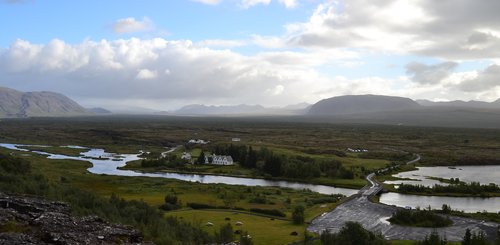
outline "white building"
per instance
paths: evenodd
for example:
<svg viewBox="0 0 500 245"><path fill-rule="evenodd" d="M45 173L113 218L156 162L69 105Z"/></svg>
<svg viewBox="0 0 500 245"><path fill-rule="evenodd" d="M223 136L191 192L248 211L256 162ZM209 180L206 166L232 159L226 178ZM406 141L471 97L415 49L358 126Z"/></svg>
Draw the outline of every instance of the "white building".
<svg viewBox="0 0 500 245"><path fill-rule="evenodd" d="M181 159L188 160L189 162L192 158L191 154L186 152L183 152L182 157L181 155Z"/></svg>
<svg viewBox="0 0 500 245"><path fill-rule="evenodd" d="M207 144L210 142L206 141L205 141L201 139L192 139L188 141L188 144Z"/></svg>
<svg viewBox="0 0 500 245"><path fill-rule="evenodd" d="M234 163L232 157L230 156L217 155L213 154L214 155L205 156L205 164L224 165L233 165Z"/></svg>
<svg viewBox="0 0 500 245"><path fill-rule="evenodd" d="M232 138L232 141L235 142L239 142L242 140L239 138Z"/></svg>

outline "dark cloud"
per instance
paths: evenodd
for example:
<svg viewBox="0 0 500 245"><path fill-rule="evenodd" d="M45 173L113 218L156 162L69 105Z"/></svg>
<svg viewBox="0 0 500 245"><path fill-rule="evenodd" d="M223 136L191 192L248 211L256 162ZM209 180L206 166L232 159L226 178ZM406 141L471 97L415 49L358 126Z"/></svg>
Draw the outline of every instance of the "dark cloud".
<svg viewBox="0 0 500 245"><path fill-rule="evenodd" d="M406 65L406 73L411 76L411 80L418 83L423 84L435 84L439 83L450 75L454 68L456 68L458 64L454 62L444 62L439 64L433 65L428 65L421 63L417 62L413 62Z"/></svg>
<svg viewBox="0 0 500 245"><path fill-rule="evenodd" d="M491 65L483 71L479 73L476 78L463 81L459 86L460 89L467 92L481 92L485 91L490 90L496 87L500 87L500 65Z"/></svg>

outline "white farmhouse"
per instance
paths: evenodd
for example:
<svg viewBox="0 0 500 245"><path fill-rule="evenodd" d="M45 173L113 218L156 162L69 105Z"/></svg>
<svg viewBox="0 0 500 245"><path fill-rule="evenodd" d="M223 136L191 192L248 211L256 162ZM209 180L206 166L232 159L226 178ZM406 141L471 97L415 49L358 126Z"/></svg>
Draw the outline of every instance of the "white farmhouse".
<svg viewBox="0 0 500 245"><path fill-rule="evenodd" d="M190 153L184 152L183 153L181 157L181 159L183 159L189 161L193 158L192 157Z"/></svg>
<svg viewBox="0 0 500 245"><path fill-rule="evenodd" d="M222 165L232 165L234 164L233 160L231 156L218 155L212 154L214 155L205 156L205 164Z"/></svg>

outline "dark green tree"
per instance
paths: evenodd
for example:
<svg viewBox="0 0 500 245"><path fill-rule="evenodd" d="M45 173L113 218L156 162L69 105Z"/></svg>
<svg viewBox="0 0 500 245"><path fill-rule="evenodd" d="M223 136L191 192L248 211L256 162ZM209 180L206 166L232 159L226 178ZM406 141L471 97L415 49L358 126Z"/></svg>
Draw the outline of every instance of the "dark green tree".
<svg viewBox="0 0 500 245"><path fill-rule="evenodd" d="M500 224L497 228L497 232L495 241L495 245L500 245Z"/></svg>
<svg viewBox="0 0 500 245"><path fill-rule="evenodd" d="M363 228L359 223L353 222L346 222L343 228L339 232L334 234L327 232L321 233L320 239L323 245L383 245L388 244L381 235L377 235Z"/></svg>
<svg viewBox="0 0 500 245"><path fill-rule="evenodd" d="M165 197L165 203L173 204L177 204L178 200L177 196L174 194L167 194Z"/></svg>
<svg viewBox="0 0 500 245"><path fill-rule="evenodd" d="M292 219L294 224L303 224L304 222L304 214L305 208L302 206L300 205L295 207L292 213Z"/></svg>
<svg viewBox="0 0 500 245"><path fill-rule="evenodd" d="M234 238L234 232L232 227L231 224L227 223L227 224L220 227L219 231L216 235L218 242L222 243L226 243L233 242Z"/></svg>
<svg viewBox="0 0 500 245"><path fill-rule="evenodd" d="M201 151L201 152L197 159L196 163L199 164L204 164L205 162L205 156L204 151Z"/></svg>
<svg viewBox="0 0 500 245"><path fill-rule="evenodd" d="M471 239L472 235L470 229L466 229L466 231L463 239L461 244L464 245L471 245Z"/></svg>

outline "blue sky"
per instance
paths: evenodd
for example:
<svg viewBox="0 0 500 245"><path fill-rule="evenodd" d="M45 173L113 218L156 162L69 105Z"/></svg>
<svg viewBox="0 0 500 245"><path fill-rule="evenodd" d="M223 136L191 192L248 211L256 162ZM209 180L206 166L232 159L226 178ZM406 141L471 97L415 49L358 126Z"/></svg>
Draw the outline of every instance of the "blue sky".
<svg viewBox="0 0 500 245"><path fill-rule="evenodd" d="M244 39L253 34L268 35L274 35L283 32L283 26L288 23L306 21L314 9L315 5L307 2L302 3L300 7L289 9L276 2L265 5L261 4L250 8L244 8L234 1L223 2L218 6L203 4L192 1L179 0L167 1L161 0L141 1L119 0L101 1L66 1L60 0L46 1L28 0L13 4L0 4L0 14L4 20L0 25L2 32L1 47L8 47L13 40L18 38L28 40L35 43L46 43L55 38L62 39L69 43L78 43L89 38L94 40L136 37L154 37L159 36L171 39L186 39L197 41L208 39ZM138 20L148 17L154 24L154 31L147 33L141 33L117 34L112 31L112 26L117 19L132 17Z"/></svg>
<svg viewBox="0 0 500 245"><path fill-rule="evenodd" d="M478 100L493 101L500 97L500 19L495 11L500 7L496 0L485 0L478 3L462 0L441 2L429 0L414 1L400 0L347 1L313 0L228 0L120 1L0 0L0 85L24 91L48 90L63 93L86 106L100 106L114 109L137 107L159 110L173 110L183 105L195 103L215 105L246 104L261 104L269 106L282 106L304 102L313 103L324 98L347 94L382 94L434 100Z"/></svg>

